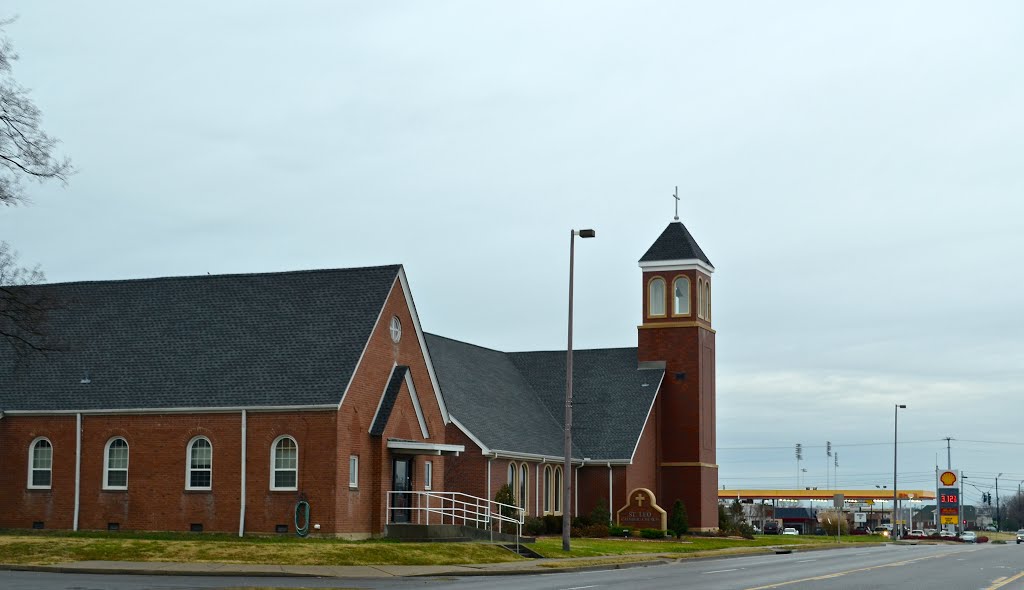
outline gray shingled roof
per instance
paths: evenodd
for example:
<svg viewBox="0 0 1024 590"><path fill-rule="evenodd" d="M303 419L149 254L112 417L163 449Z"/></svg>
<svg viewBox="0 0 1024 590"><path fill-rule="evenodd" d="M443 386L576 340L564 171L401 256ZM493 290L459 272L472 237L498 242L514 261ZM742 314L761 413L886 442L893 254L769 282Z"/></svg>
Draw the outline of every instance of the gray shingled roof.
<svg viewBox="0 0 1024 590"><path fill-rule="evenodd" d="M385 430L392 411L397 400L401 387L406 375L409 370L409 366L397 365L393 370L391 377L383 395L373 423L370 430L370 434L374 436L382 436Z"/></svg>
<svg viewBox="0 0 1024 590"><path fill-rule="evenodd" d="M318 405L338 404L401 266L366 268L53 284L26 288L45 290L62 304L49 318L50 334L62 351L18 357L9 347L0 347L0 410L64 410ZM80 383L86 375L92 382Z"/></svg>
<svg viewBox="0 0 1024 590"><path fill-rule="evenodd" d="M714 267L690 233L681 222L674 222L669 224L659 237L641 258L640 262L676 260L700 260Z"/></svg>
<svg viewBox="0 0 1024 590"><path fill-rule="evenodd" d="M445 401L451 415L488 447L495 450L556 456L563 455L563 425L565 390L565 351L504 353L427 333L427 344ZM574 457L610 460L631 458L663 374L661 369L638 369L636 348L574 350Z"/></svg>

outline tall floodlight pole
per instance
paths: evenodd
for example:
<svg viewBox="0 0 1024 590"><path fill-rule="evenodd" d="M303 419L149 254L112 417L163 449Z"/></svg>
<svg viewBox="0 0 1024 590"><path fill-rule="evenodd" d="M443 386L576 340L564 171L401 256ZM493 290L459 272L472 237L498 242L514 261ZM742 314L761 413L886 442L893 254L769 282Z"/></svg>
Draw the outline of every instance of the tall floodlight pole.
<svg viewBox="0 0 1024 590"><path fill-rule="evenodd" d="M571 498L571 484L572 480L571 463L572 437L571 431L572 425L573 350L572 340L573 334L573 282L574 260L574 239L577 235L583 238L592 238L596 236L595 230L591 229L571 230L570 243L569 288L568 329L566 384L564 439L564 463L562 477L562 495L561 508L563 513L562 540L563 551L570 551L570 540L571 514L568 508Z"/></svg>
<svg viewBox="0 0 1024 590"><path fill-rule="evenodd" d="M898 410L907 408L906 404L895 404L894 413L894 471L893 475L894 479L893 494L893 516L892 520L893 530L892 534L894 539L899 538L897 522L898 507L897 474L897 457L898 435Z"/></svg>

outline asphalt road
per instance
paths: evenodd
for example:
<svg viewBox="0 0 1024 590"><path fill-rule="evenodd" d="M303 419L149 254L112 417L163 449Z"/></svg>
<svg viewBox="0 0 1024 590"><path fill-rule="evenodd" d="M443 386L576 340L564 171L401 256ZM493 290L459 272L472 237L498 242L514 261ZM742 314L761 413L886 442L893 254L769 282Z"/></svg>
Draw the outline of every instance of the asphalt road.
<svg viewBox="0 0 1024 590"><path fill-rule="evenodd" d="M912 589L953 589L1024 590L1024 545L922 545L916 546L855 547L840 550L702 560L686 560L668 565L627 569L521 576L430 578L323 579L319 578L236 578L212 577L79 575L24 572L0 572L0 588L7 590L93 590L225 588L418 588L428 590L485 588L489 590L550 589L568 590L698 588L702 590L765 590L777 588L788 590L841 590L889 588Z"/></svg>

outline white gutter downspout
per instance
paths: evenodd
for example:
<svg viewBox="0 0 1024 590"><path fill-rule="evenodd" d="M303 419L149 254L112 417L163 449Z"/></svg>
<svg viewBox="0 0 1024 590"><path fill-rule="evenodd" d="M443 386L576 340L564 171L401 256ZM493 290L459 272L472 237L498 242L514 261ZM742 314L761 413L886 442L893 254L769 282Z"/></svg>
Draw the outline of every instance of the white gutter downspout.
<svg viewBox="0 0 1024 590"><path fill-rule="evenodd" d="M246 493L247 433L247 411L243 409L241 412L241 470L240 493L240 504L239 527L238 537L243 537L245 525Z"/></svg>
<svg viewBox="0 0 1024 590"><path fill-rule="evenodd" d="M541 465L542 464L538 463L535 468L535 511L534 516L538 517L542 516L540 509L540 487L541 469Z"/></svg>
<svg viewBox="0 0 1024 590"><path fill-rule="evenodd" d="M81 450L82 413L76 413L76 443L75 466L75 479L74 498L73 521L73 531L78 531L79 527L80 495Z"/></svg>
<svg viewBox="0 0 1024 590"><path fill-rule="evenodd" d="M613 522L612 518L613 502L613 473L611 463L607 463L608 471L608 495L609 517L609 523Z"/></svg>
<svg viewBox="0 0 1024 590"><path fill-rule="evenodd" d="M576 466L574 473L573 493L574 499L574 505L573 516L578 517L579 513L578 506L578 474L580 466Z"/></svg>

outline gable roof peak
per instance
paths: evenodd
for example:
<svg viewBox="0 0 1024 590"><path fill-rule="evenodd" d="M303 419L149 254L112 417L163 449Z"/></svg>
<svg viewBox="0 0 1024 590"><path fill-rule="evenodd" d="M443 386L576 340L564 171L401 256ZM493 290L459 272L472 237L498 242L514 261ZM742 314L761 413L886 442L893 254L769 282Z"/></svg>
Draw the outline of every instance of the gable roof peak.
<svg viewBox="0 0 1024 590"><path fill-rule="evenodd" d="M670 223L638 262L642 263L649 262L695 260L705 263L713 269L713 265L682 222L675 221Z"/></svg>

